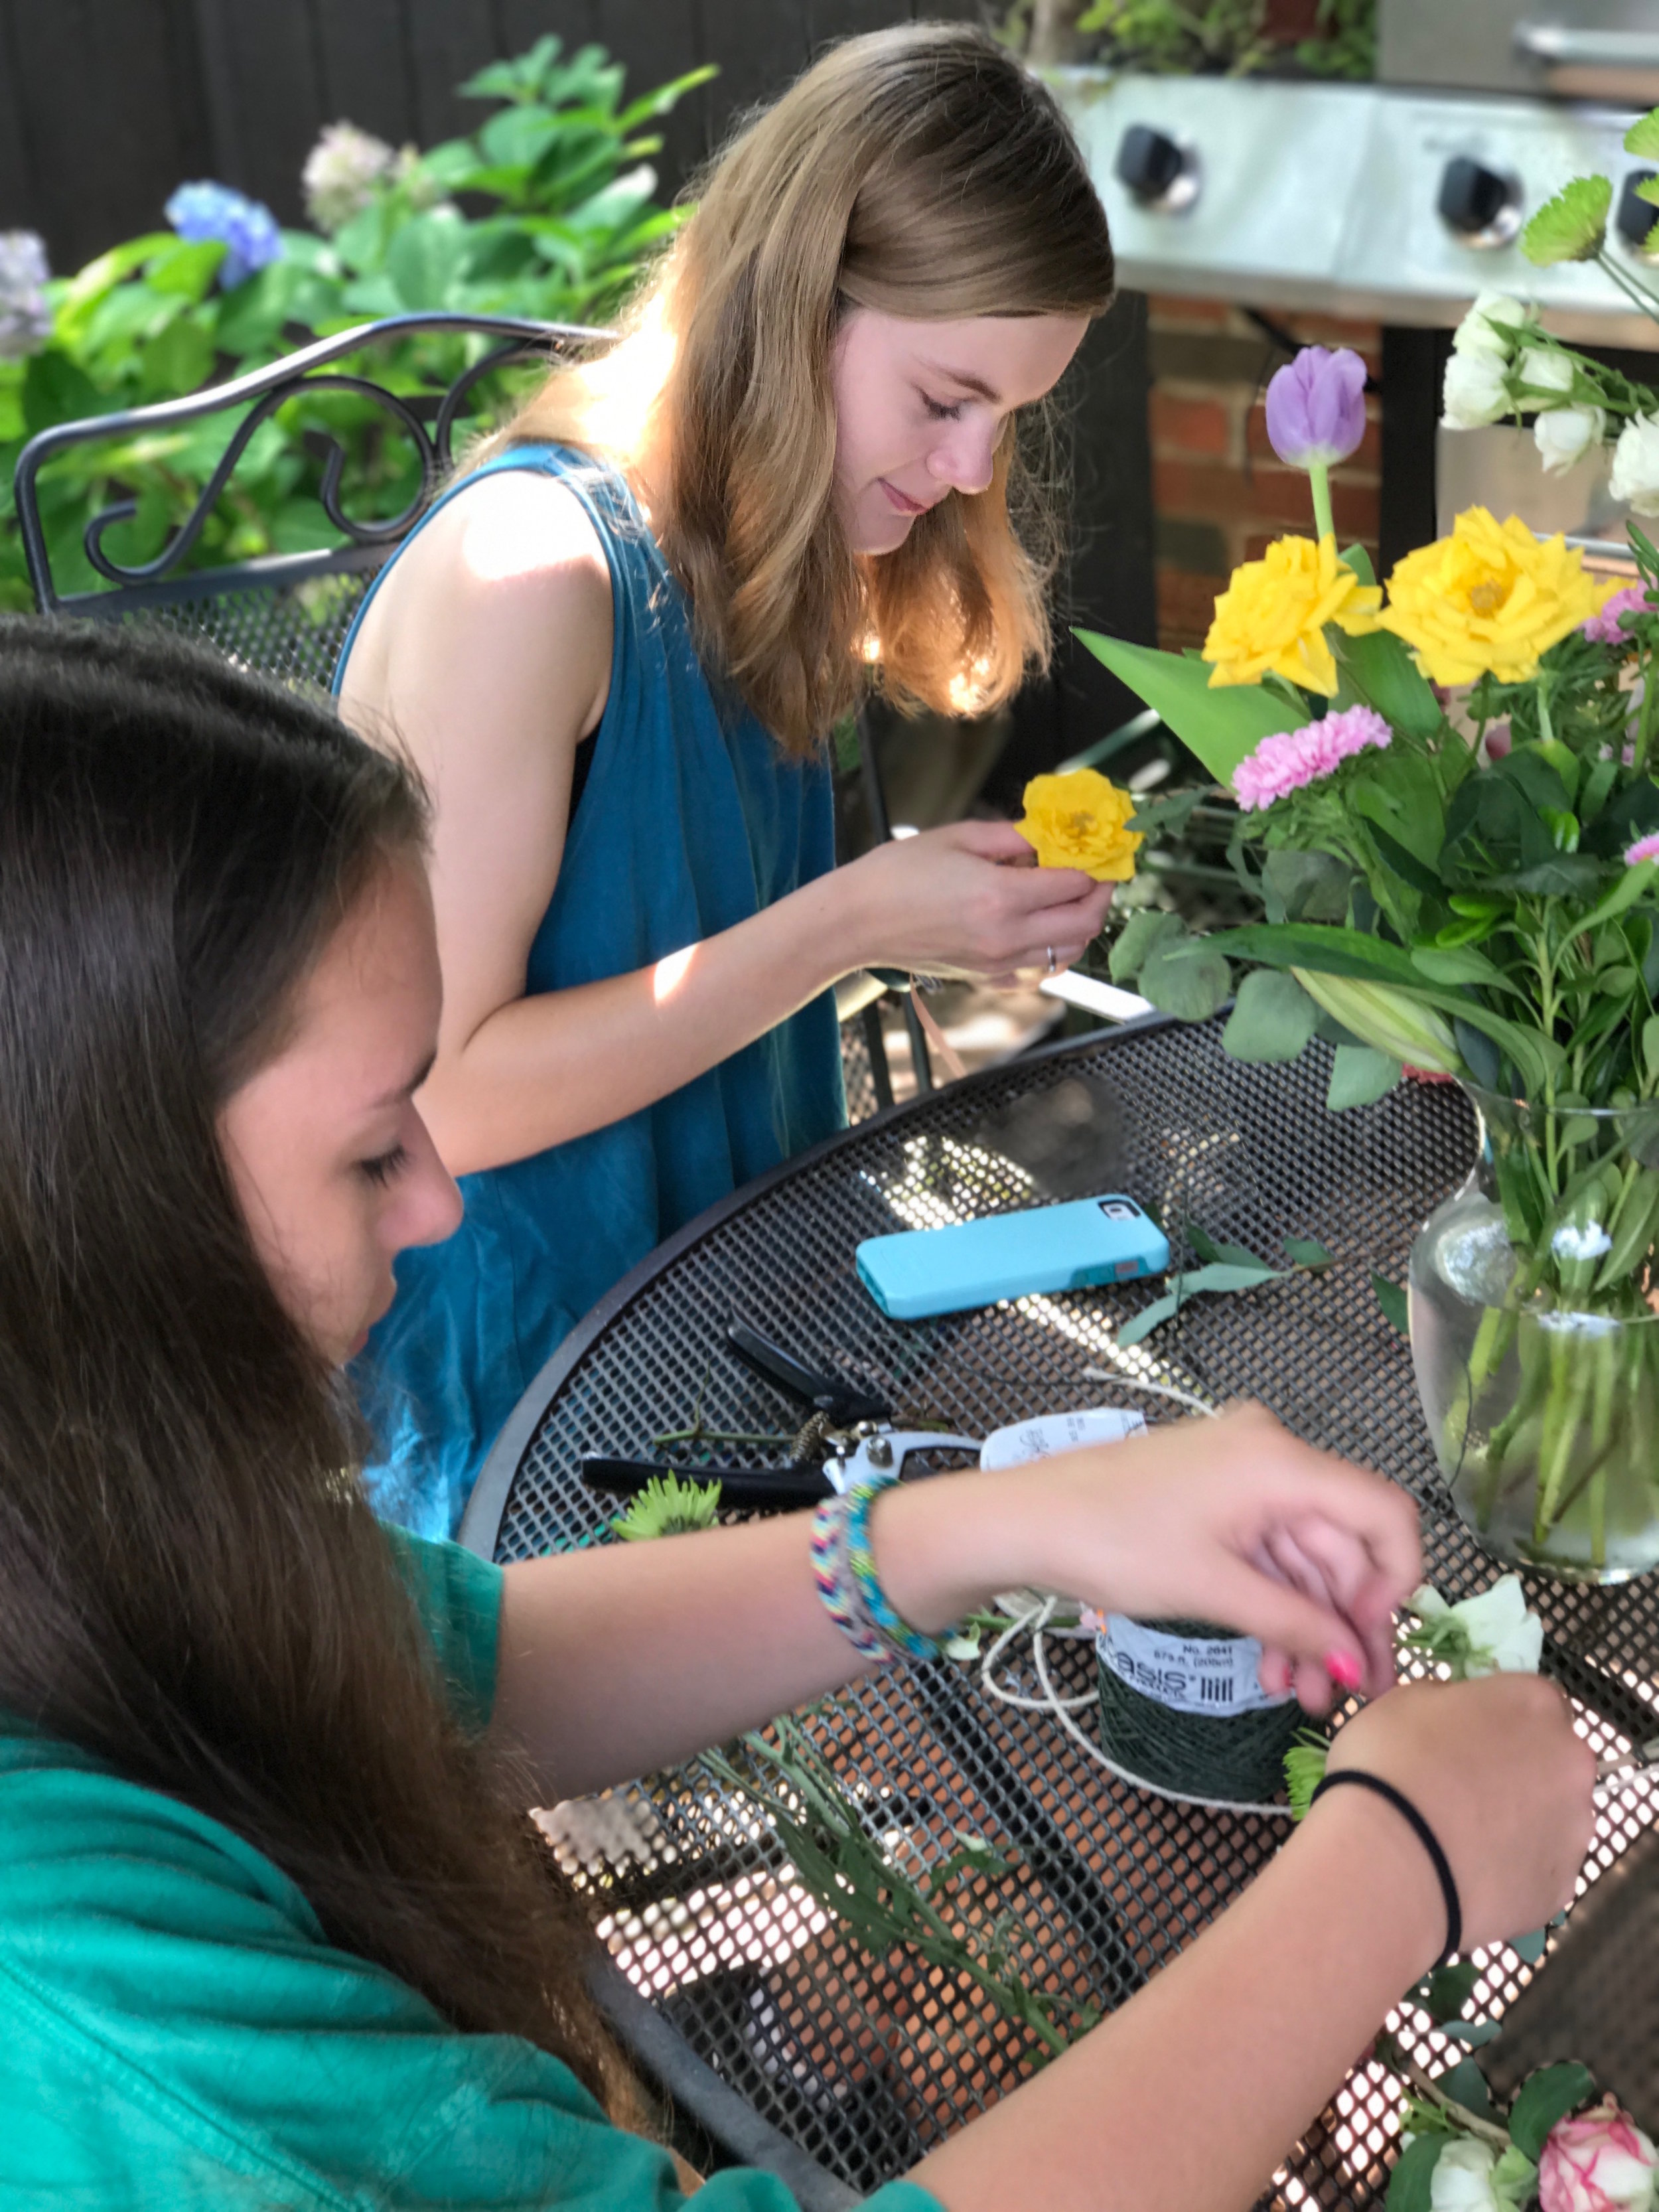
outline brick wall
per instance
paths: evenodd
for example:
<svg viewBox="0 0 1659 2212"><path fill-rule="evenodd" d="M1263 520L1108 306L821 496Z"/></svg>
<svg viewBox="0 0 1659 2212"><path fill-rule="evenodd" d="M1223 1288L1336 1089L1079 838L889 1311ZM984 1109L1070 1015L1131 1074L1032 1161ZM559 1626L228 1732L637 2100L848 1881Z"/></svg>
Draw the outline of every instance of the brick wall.
<svg viewBox="0 0 1659 2212"><path fill-rule="evenodd" d="M1217 594L1234 565L1258 556L1271 539L1287 532L1311 533L1312 516L1305 474L1280 465L1267 439L1261 397L1267 379L1285 357L1243 312L1217 302L1155 295L1149 302L1150 410L1160 643L1170 648L1201 644ZM1366 437L1352 459L1332 474L1333 507L1340 543L1362 543L1376 561L1381 414L1376 395L1370 395ZM1299 342L1350 346L1363 356L1374 380L1380 374L1381 333L1377 326L1264 307L1262 312Z"/></svg>

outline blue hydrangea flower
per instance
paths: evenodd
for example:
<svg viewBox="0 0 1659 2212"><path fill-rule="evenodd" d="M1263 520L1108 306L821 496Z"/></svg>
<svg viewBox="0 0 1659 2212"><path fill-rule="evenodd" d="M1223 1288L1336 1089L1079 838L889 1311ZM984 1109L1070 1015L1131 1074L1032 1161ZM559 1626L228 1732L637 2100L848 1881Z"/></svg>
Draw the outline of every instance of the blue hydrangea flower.
<svg viewBox="0 0 1659 2212"><path fill-rule="evenodd" d="M186 242L223 241L227 250L217 276L222 289L234 289L262 268L282 257L284 250L278 224L267 207L220 183L204 180L180 185L167 203L165 211L168 222Z"/></svg>
<svg viewBox="0 0 1659 2212"><path fill-rule="evenodd" d="M37 351L52 334L52 316L43 290L50 275L44 243L38 234L26 231L0 232L0 359L18 359Z"/></svg>

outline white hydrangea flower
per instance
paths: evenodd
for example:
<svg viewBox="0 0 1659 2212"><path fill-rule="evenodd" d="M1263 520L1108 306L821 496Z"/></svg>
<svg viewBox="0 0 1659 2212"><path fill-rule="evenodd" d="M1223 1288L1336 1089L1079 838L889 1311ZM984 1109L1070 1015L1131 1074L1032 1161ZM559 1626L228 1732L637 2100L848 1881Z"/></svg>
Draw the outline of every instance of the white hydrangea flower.
<svg viewBox="0 0 1659 2212"><path fill-rule="evenodd" d="M52 316L43 293L50 274L44 242L35 232L18 230L0 233L0 359L19 359L37 350L52 334Z"/></svg>
<svg viewBox="0 0 1659 2212"><path fill-rule="evenodd" d="M392 179L399 157L390 145L349 123L343 121L325 127L302 167L301 178L308 215L319 228L332 234L371 203L378 188Z"/></svg>
<svg viewBox="0 0 1659 2212"><path fill-rule="evenodd" d="M1482 352L1454 353L1447 365L1443 386L1442 428L1470 428L1492 424L1511 410L1507 387L1505 360Z"/></svg>
<svg viewBox="0 0 1659 2212"><path fill-rule="evenodd" d="M1638 516L1659 515L1659 412L1652 415L1637 415L1628 422L1615 445L1610 481L1613 497L1627 504Z"/></svg>

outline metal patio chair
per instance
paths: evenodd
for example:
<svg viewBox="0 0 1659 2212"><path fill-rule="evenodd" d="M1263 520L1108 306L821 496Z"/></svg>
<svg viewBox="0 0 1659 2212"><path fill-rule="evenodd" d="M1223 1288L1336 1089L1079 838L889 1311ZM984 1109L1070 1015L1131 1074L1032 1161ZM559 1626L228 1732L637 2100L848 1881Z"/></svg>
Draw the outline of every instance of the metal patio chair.
<svg viewBox="0 0 1659 2212"><path fill-rule="evenodd" d="M31 584L41 612L115 622L147 621L208 643L239 662L277 678L327 688L343 640L379 568L422 517L454 466L457 440L469 423L469 405L494 372L537 356L556 357L609 334L590 327L433 311L393 315L315 343L255 372L187 396L49 427L29 441L17 459L14 495ZM414 492L395 513L378 516L348 511L344 485L350 460L342 438L325 427L303 428L298 440L320 471L316 500L342 542L325 550L258 556L229 566L189 566L207 524L257 433L301 394L348 393L379 412L382 434L404 440L416 465ZM109 588L64 589L56 577L41 506L43 471L76 449L162 436L221 414L227 418L227 444L191 512L149 559L124 562L110 549L109 536L137 514L137 500L120 496L90 519L82 535L87 562ZM368 349L432 333L489 341L446 386L411 392L395 391L346 363ZM849 1117L860 1121L893 1103L878 1000L843 990L841 1037ZM890 834L868 731L860 720L859 773L877 835ZM925 1042L908 999L903 1003L921 1088L933 1088Z"/></svg>

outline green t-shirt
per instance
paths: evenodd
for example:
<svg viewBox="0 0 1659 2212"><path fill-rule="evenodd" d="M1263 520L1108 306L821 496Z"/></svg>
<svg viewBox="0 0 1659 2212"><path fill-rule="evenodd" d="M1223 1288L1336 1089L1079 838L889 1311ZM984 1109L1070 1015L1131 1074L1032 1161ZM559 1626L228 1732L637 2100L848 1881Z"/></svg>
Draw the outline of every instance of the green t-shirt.
<svg viewBox="0 0 1659 2212"><path fill-rule="evenodd" d="M272 1863L226 1827L60 1743L0 1726L0 2207L16 2212L362 2212L371 2207L469 2212L647 2212L682 2203L666 2153L614 2127L563 2064L518 2038L459 2034L418 1994L384 1970L330 1945L305 1898ZM501 1571L458 1547L404 1538L408 1575L459 1711L482 1726L493 1703ZM794 2199L774 2177L737 2169L714 2176L697 2199L700 2212L790 2212ZM869 2201L884 2212L939 2212L934 2198L910 2184L894 2184Z"/></svg>

